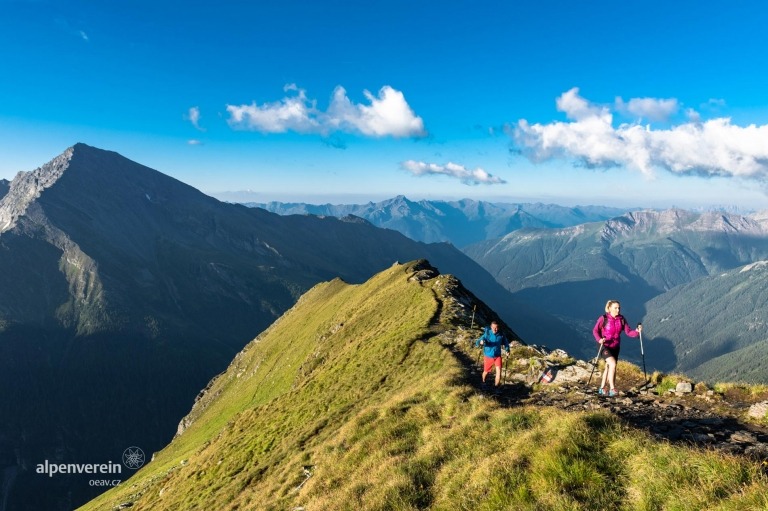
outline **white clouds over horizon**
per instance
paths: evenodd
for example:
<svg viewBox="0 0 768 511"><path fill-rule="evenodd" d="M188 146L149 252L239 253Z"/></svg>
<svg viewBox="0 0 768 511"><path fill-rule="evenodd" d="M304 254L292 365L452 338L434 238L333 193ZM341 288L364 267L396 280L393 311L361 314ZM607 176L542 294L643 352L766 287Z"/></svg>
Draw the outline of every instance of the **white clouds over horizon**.
<svg viewBox="0 0 768 511"><path fill-rule="evenodd" d="M449 162L444 165L411 160L408 160L401 163L401 168L411 173L415 176L438 175L442 175L458 179L463 183L467 185L475 185L484 184L488 185L499 184L505 184L506 181L498 177L492 175L480 167L471 170L462 165Z"/></svg>
<svg viewBox="0 0 768 511"><path fill-rule="evenodd" d="M401 138L426 136L423 120L415 114L406 101L402 92L396 90L389 86L382 87L376 96L366 90L363 94L370 104L355 104L347 97L346 90L338 85L333 92L328 109L324 111L318 109L316 100L308 98L305 90L298 88L294 83L284 86L284 92L296 92L278 101L260 105L255 102L249 105L226 105L230 117L227 121L232 128L257 131L264 133L283 133L291 131L302 134L319 134L325 136L338 132L356 134L372 137L388 137Z"/></svg>
<svg viewBox="0 0 768 511"><path fill-rule="evenodd" d="M732 124L730 118L720 117L701 122L699 114L691 109L687 110L688 122L663 129L654 129L650 124L628 123L613 127L614 116L610 108L593 104L580 96L578 88L573 88L557 98L557 109L565 113L570 122L553 122L546 124L530 124L523 118L510 130L516 147L533 162L541 162L558 158L572 158L591 167L627 166L650 176L658 168L677 174L693 174L705 176L739 177L762 180L768 178L768 125L751 125L743 127ZM626 102L617 97L615 108L621 113L627 113L653 121L666 121L681 109L677 99L634 98Z"/></svg>

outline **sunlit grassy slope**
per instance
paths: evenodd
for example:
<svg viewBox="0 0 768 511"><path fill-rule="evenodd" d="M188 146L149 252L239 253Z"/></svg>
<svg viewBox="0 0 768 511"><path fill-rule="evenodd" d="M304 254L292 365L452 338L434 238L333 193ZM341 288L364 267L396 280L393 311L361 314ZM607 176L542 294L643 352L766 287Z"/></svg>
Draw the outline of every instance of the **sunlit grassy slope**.
<svg viewBox="0 0 768 511"><path fill-rule="evenodd" d="M768 509L768 484L759 468L743 460L660 444L639 432L629 430L606 412L574 414L532 407L504 408L466 385L462 366L448 346L466 347L479 331L467 331L471 300L453 277L431 275L423 261L390 267L362 285L351 286L337 280L314 287L294 307L239 354L225 372L212 382L184 422L187 429L131 479L82 508L110 510L131 502L131 510L355 510L638 509Z"/></svg>

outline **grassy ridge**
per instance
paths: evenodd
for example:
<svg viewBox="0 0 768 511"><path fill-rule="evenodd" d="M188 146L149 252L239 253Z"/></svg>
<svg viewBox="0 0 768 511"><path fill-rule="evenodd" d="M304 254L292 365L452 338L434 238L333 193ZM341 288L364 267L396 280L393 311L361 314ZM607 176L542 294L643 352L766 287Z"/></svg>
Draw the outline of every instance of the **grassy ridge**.
<svg viewBox="0 0 768 511"><path fill-rule="evenodd" d="M314 287L293 308L234 359L228 370L213 382L191 412L187 429L132 479L82 508L110 510L127 501L137 510L374 509L410 510L415 509L765 509L768 505L768 483L759 468L736 458L674 447L652 441L641 432L631 431L607 413L571 414L551 409L505 409L462 383L463 368L444 343L464 345L478 333L454 328L446 318L458 307L446 290L451 288L447 275L419 282L411 278L417 268L412 264L392 267L357 287L337 280Z"/></svg>

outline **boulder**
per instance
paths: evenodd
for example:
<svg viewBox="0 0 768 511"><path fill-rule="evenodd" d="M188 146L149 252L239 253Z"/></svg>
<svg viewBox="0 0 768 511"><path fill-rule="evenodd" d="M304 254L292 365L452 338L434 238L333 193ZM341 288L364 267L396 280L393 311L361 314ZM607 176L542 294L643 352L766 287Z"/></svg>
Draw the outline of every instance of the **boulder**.
<svg viewBox="0 0 768 511"><path fill-rule="evenodd" d="M760 419L766 419L768 412L768 401L765 401L751 405L748 412L749 417Z"/></svg>

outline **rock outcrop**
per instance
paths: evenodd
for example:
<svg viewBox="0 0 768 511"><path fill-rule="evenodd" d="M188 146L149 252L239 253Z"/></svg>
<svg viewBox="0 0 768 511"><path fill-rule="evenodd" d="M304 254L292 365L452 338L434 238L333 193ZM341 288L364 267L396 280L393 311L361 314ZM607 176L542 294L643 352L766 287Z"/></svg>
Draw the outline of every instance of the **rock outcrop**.
<svg viewBox="0 0 768 511"><path fill-rule="evenodd" d="M68 167L74 151L74 147L70 147L60 155L44 165L30 172L19 172L10 184L7 192L0 201L0 233L12 228L20 216L25 214L29 205L40 196L43 190L50 187L61 177Z"/></svg>

